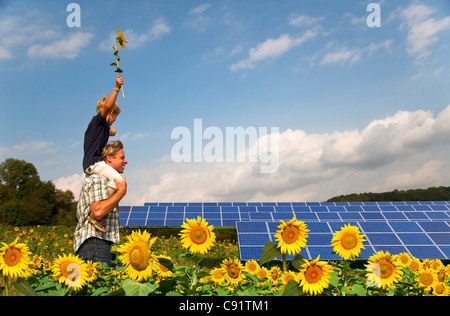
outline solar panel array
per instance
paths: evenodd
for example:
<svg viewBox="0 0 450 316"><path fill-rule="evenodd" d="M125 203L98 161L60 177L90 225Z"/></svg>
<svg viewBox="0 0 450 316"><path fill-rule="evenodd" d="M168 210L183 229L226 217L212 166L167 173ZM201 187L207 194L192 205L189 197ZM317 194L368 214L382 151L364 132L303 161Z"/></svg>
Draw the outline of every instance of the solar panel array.
<svg viewBox="0 0 450 316"><path fill-rule="evenodd" d="M188 219L203 217L212 226L236 226L241 260L259 259L266 241L275 241L274 236L280 220L289 221L295 214L297 219L305 222L310 230L306 248L300 253L307 259L315 259L319 253L322 259L339 259L337 255L332 255L331 239L334 233L347 223L358 226L362 234L366 235L361 257L365 259L380 250L388 251L392 254L404 252L421 259L429 258L450 259L450 202L442 201L438 202L328 202L244 203L147 203L143 206L119 206L120 225L125 226L181 226Z"/></svg>

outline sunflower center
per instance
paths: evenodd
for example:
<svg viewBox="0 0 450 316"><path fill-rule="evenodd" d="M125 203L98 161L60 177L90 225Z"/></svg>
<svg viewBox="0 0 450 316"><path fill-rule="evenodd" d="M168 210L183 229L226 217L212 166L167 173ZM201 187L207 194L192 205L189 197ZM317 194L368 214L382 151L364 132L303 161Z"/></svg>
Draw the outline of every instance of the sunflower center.
<svg viewBox="0 0 450 316"><path fill-rule="evenodd" d="M430 286L433 282L433 278L431 274L425 273L421 275L420 278L421 283L427 286Z"/></svg>
<svg viewBox="0 0 450 316"><path fill-rule="evenodd" d="M197 227L193 229L192 228L190 235L192 242L196 244L203 244L206 240L208 235L205 229L201 227Z"/></svg>
<svg viewBox="0 0 450 316"><path fill-rule="evenodd" d="M146 255L144 250L141 245L135 245L130 251L129 253L130 263L136 271L141 271L145 270L148 266L148 259Z"/></svg>
<svg viewBox="0 0 450 316"><path fill-rule="evenodd" d="M296 242L298 239L299 234L299 230L294 226L289 225L284 229L282 233L282 237L283 241L287 244L291 244Z"/></svg>
<svg viewBox="0 0 450 316"><path fill-rule="evenodd" d="M385 260L381 260L378 264L379 264L380 270L380 277L383 278L389 278L393 273L394 269L393 265L389 262Z"/></svg>
<svg viewBox="0 0 450 316"><path fill-rule="evenodd" d="M322 275L322 270L318 267L314 265L313 265L309 267L308 268L305 273L305 278L308 283L312 284L317 282L321 279Z"/></svg>
<svg viewBox="0 0 450 316"><path fill-rule="evenodd" d="M21 256L21 254L19 250L15 248L11 248L7 250L4 256L4 260L6 264L7 265L11 267L16 265L20 262Z"/></svg>
<svg viewBox="0 0 450 316"><path fill-rule="evenodd" d="M258 270L257 269L257 268L256 264L252 263L248 265L248 269L253 272L254 271Z"/></svg>
<svg viewBox="0 0 450 316"><path fill-rule="evenodd" d="M355 235L350 233L345 235L344 235L342 239L341 240L341 244L344 249L349 250L355 248L357 245L357 239Z"/></svg>
<svg viewBox="0 0 450 316"><path fill-rule="evenodd" d="M234 264L230 264L227 268L228 275L232 278L236 279L237 278L239 277L240 269Z"/></svg>

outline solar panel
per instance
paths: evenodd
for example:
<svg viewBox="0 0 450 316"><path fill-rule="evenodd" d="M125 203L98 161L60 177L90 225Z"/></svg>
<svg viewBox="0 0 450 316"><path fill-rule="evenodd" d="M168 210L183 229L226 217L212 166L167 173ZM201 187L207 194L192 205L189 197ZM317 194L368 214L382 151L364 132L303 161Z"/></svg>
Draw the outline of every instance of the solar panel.
<svg viewBox="0 0 450 316"><path fill-rule="evenodd" d="M306 248L302 250L301 255L310 260L315 259L319 253L324 260L339 259L338 255L332 255L331 240L333 233L348 223L359 227L366 240L360 257L366 259L380 250L388 251L392 254L404 252L421 259L429 258L450 259L450 201L428 201L422 202L411 201L405 202L250 202L166 203L149 202L141 206L119 206L119 218L121 226L180 226L188 219L202 217L212 226L236 226L241 260L259 259L266 241L275 241L274 235L281 220L288 221L295 215L298 220L305 221L310 230Z"/></svg>

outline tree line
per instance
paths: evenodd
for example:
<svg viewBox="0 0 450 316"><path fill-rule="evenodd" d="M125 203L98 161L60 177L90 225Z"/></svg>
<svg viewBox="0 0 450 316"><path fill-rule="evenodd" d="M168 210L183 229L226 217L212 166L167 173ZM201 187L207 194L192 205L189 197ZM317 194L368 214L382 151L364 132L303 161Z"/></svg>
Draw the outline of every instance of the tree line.
<svg viewBox="0 0 450 316"><path fill-rule="evenodd" d="M367 192L358 194L354 193L347 195L342 195L331 198L326 202L370 202L393 201L450 201L450 187L440 186L438 187L432 187L425 189L393 190L393 191L378 193Z"/></svg>
<svg viewBox="0 0 450 316"><path fill-rule="evenodd" d="M57 189L51 181L42 181L39 176L38 172L34 165L23 160L9 158L0 164L0 223L14 226L35 225L64 225L69 226L76 225L76 202L73 194L70 190L64 191Z"/></svg>

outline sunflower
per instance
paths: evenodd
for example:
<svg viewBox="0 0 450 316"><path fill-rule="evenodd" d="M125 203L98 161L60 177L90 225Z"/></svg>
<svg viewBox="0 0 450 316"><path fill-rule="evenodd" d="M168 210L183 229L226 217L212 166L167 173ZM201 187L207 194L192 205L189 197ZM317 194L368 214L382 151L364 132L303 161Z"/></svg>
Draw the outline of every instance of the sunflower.
<svg viewBox="0 0 450 316"><path fill-rule="evenodd" d="M445 283L446 282L448 273L445 267L443 265L436 269L436 274L438 278L438 282L443 283Z"/></svg>
<svg viewBox="0 0 450 316"><path fill-rule="evenodd" d="M98 271L96 267L98 265L94 265L92 261L87 261L86 264L87 274L86 281L89 282L93 282L96 278L98 274Z"/></svg>
<svg viewBox="0 0 450 316"><path fill-rule="evenodd" d="M18 237L10 244L3 243L4 247L0 248L0 270L2 270L3 276L17 277L21 277L25 278L31 275L32 272L29 268L29 266L32 262L30 255L31 253L25 243L18 243L19 237Z"/></svg>
<svg viewBox="0 0 450 316"><path fill-rule="evenodd" d="M120 29L118 32L117 30L117 36L116 40L118 44L119 44L121 49L125 49L126 47L125 48L125 43L128 43L128 41L126 41L124 36L122 32L121 31Z"/></svg>
<svg viewBox="0 0 450 316"><path fill-rule="evenodd" d="M433 294L437 295L438 296L449 296L450 294L450 288L443 283L437 283L433 288Z"/></svg>
<svg viewBox="0 0 450 316"><path fill-rule="evenodd" d="M240 283L243 279L243 273L244 268L240 261L238 259L234 258L235 259L224 259L222 263L221 264L221 271L224 276L225 280L229 283L236 285Z"/></svg>
<svg viewBox="0 0 450 316"><path fill-rule="evenodd" d="M171 257L164 255L159 255L156 262L155 269L157 273L160 277L170 277L174 274L168 268L163 265L159 263L158 259L161 258L167 259L171 261L172 261Z"/></svg>
<svg viewBox="0 0 450 316"><path fill-rule="evenodd" d="M266 267L261 267L258 272L257 275L257 276L259 279L263 279L268 278L269 274L269 272Z"/></svg>
<svg viewBox="0 0 450 316"><path fill-rule="evenodd" d="M422 269L422 264L420 260L416 258L412 258L411 263L410 261L409 267L410 271L416 272Z"/></svg>
<svg viewBox="0 0 450 316"><path fill-rule="evenodd" d="M308 238L308 234L309 230L306 225L304 221L296 221L296 215L289 221L287 223L280 219L281 224L277 227L278 229L275 237L278 244L277 248L281 248L281 253L286 255L286 251L290 255L300 253L302 247L306 247L306 238Z"/></svg>
<svg viewBox="0 0 450 316"><path fill-rule="evenodd" d="M282 284L286 285L290 280L294 280L294 281L298 282L298 277L296 273L291 271L286 271L288 272L283 273L281 277L281 280Z"/></svg>
<svg viewBox="0 0 450 316"><path fill-rule="evenodd" d="M412 259L408 253L404 252L402 253L400 253L397 258L397 262L402 266L404 267L408 267L410 264L412 260Z"/></svg>
<svg viewBox="0 0 450 316"><path fill-rule="evenodd" d="M181 241L184 248L188 249L192 253L196 253L205 254L214 244L216 237L215 233L211 231L215 228L212 225L207 227L208 223L205 220L198 216L196 220L194 219L186 219L186 223L182 225L183 230L180 233Z"/></svg>
<svg viewBox="0 0 450 316"><path fill-rule="evenodd" d="M72 288L76 290L81 289L85 285L86 281L89 276L87 265L81 258L72 254L67 255L65 254L62 256L58 255L58 257L54 262L52 266L53 277L58 280L58 282Z"/></svg>
<svg viewBox="0 0 450 316"><path fill-rule="evenodd" d="M418 273L418 277L414 280L417 281L416 286L418 286L422 287L422 286L426 287L425 291L428 292L433 288L437 286L439 282L438 283L438 278L436 274L433 270L426 268L428 269L421 269Z"/></svg>
<svg viewBox="0 0 450 316"><path fill-rule="evenodd" d="M214 284L218 284L219 285L223 283L224 279L224 275L221 270L220 268L215 268L211 270L212 282L213 280Z"/></svg>
<svg viewBox="0 0 450 316"><path fill-rule="evenodd" d="M127 274L131 279L139 281L145 280L146 282L152 275L154 266L154 262L156 258L151 252L151 248L157 237L150 239L150 234L145 230L142 234L140 230L137 232L133 231L131 235L127 236L129 242L115 249L121 254L119 258L125 266L125 270Z"/></svg>
<svg viewBox="0 0 450 316"><path fill-rule="evenodd" d="M281 275L281 270L278 266L274 266L269 270L269 274L268 277L271 282L276 285L277 284L279 279Z"/></svg>
<svg viewBox="0 0 450 316"><path fill-rule="evenodd" d="M346 260L350 258L356 258L360 253L361 249L365 249L363 245L364 235L360 235L359 228L348 224L343 226L340 231L336 231L332 239L331 244L334 248L333 249L338 255Z"/></svg>
<svg viewBox="0 0 450 316"><path fill-rule="evenodd" d="M254 260L250 260L246 262L245 267L245 271L253 275L255 275L259 272L258 271L260 268L259 263Z"/></svg>
<svg viewBox="0 0 450 316"><path fill-rule="evenodd" d="M402 268L400 264L396 261L396 256L391 256L389 252L378 251L376 255L371 256L368 261L368 265L366 267L366 271L369 271L366 275L369 281L377 287L387 288L400 281L403 274Z"/></svg>
<svg viewBox="0 0 450 316"><path fill-rule="evenodd" d="M320 254L316 259L310 262L307 261L302 267L299 273L298 277L300 281L299 287L302 287L303 293L309 293L314 295L322 293L324 288L327 288L329 284L330 274L335 269L324 261L320 261Z"/></svg>

